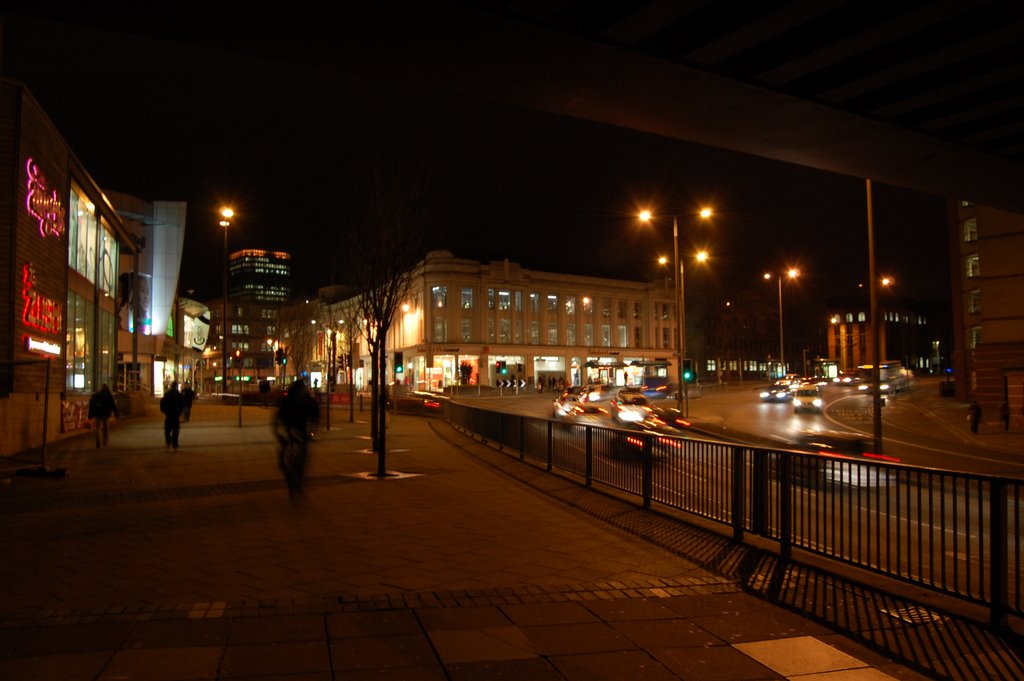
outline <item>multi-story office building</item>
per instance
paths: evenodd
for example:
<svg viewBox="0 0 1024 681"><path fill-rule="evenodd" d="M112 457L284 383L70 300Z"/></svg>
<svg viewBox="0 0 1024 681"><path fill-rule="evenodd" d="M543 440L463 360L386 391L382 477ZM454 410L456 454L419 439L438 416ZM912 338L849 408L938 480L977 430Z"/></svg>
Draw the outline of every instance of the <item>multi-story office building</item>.
<svg viewBox="0 0 1024 681"><path fill-rule="evenodd" d="M948 302L927 303L884 294L879 296L879 345L883 350L881 360L886 361L898 360L904 368L918 374L939 373L949 366L950 356L952 352ZM870 345L871 341L870 306L869 296L865 294L827 300L829 322L828 357L834 360L838 369L847 370L871 363Z"/></svg>
<svg viewBox="0 0 1024 681"><path fill-rule="evenodd" d="M1004 400L1009 402L1012 414L1019 416L1024 408L1024 274L1024 216L962 201L955 209L956 219L952 221L951 244L954 296L954 328L956 335L956 351L953 357L954 374L957 378L957 396L963 399L978 399L992 414Z"/></svg>
<svg viewBox="0 0 1024 681"><path fill-rule="evenodd" d="M244 249L231 254L229 258L229 296L233 299L242 299L282 303L288 300L291 294L291 256L288 252L257 249Z"/></svg>
<svg viewBox="0 0 1024 681"><path fill-rule="evenodd" d="M675 307L672 289L662 282L651 283L533 271L506 260L483 263L457 257L443 250L429 253L415 271L409 295L391 329L388 340L390 378L412 387L436 389L455 384L494 386L500 380L522 381L547 387L594 382L640 385L647 376L675 376ZM357 368L354 381L361 387L370 378ZM365 346L353 354L369 367ZM326 312L325 318L341 318L338 312ZM395 373L396 360L404 371Z"/></svg>

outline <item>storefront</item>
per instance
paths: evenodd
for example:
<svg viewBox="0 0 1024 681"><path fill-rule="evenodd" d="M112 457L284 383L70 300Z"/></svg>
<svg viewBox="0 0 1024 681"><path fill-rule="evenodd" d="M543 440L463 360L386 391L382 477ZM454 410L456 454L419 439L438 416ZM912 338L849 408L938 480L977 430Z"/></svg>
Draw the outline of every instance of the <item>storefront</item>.
<svg viewBox="0 0 1024 681"><path fill-rule="evenodd" d="M0 165L0 180L8 190L1 193L0 236L14 266L7 288L18 292L14 299L0 302L0 323L8 330L0 333L0 456L8 456L42 445L45 427L48 442L85 424L85 401L101 384L115 385L119 253L130 240L124 224L37 103L23 86L5 80L0 86L0 124L11 147L0 149L10 161Z"/></svg>

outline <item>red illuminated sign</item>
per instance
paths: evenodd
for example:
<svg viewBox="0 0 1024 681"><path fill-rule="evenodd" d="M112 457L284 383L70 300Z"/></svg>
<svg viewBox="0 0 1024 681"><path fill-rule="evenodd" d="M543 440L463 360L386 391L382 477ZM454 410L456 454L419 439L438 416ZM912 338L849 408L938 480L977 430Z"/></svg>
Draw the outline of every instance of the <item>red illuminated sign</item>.
<svg viewBox="0 0 1024 681"><path fill-rule="evenodd" d="M38 219L40 235L44 238L49 235L60 237L64 234L66 213L56 190L48 190L46 178L33 159L29 158L26 165L27 181L27 194L26 203L29 214Z"/></svg>
<svg viewBox="0 0 1024 681"><path fill-rule="evenodd" d="M62 305L58 302L41 294L35 290L36 275L34 266L30 263L23 266L23 282L22 295L24 302L22 320L26 325L46 333L55 334L60 334L62 326Z"/></svg>

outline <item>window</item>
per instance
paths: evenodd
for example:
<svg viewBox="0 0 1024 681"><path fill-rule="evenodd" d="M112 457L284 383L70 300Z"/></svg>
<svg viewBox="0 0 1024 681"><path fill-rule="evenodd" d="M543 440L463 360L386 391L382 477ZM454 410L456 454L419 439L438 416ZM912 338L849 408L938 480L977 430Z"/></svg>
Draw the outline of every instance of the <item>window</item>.
<svg viewBox="0 0 1024 681"><path fill-rule="evenodd" d="M642 307L640 302L633 302L633 319L638 320L642 318Z"/></svg>
<svg viewBox="0 0 1024 681"><path fill-rule="evenodd" d="M434 330L433 337L433 342L444 343L442 342L447 342L447 319L443 316L438 315L433 317L433 326Z"/></svg>
<svg viewBox="0 0 1024 681"><path fill-rule="evenodd" d="M853 321L853 317L852 313L846 313L845 317L845 321L848 323L852 323Z"/></svg>
<svg viewBox="0 0 1024 681"><path fill-rule="evenodd" d="M462 288L461 293L461 305L462 309L473 309L473 288Z"/></svg>
<svg viewBox="0 0 1024 681"><path fill-rule="evenodd" d="M534 345L538 345L540 343L539 338L539 322L536 320L532 320L530 323L530 334L529 343Z"/></svg>
<svg viewBox="0 0 1024 681"><path fill-rule="evenodd" d="M231 328L231 335L249 335L249 324L242 324L232 323Z"/></svg>
<svg viewBox="0 0 1024 681"><path fill-rule="evenodd" d="M511 307L511 291L498 291L498 309L503 310L509 310Z"/></svg>
<svg viewBox="0 0 1024 681"><path fill-rule="evenodd" d="M606 318L610 317L611 311L611 298L603 298L602 303L602 316Z"/></svg>
<svg viewBox="0 0 1024 681"><path fill-rule="evenodd" d="M666 321L670 319L670 304L664 302L661 306L662 311L661 318Z"/></svg>
<svg viewBox="0 0 1024 681"><path fill-rule="evenodd" d="M551 314L556 314L558 310L558 300L557 295L549 294L547 297L547 312Z"/></svg>
<svg viewBox="0 0 1024 681"><path fill-rule="evenodd" d="M523 333L522 320L518 318L514 320L514 342L518 344L522 343Z"/></svg>
<svg viewBox="0 0 1024 681"><path fill-rule="evenodd" d="M584 344L589 346L593 346L593 324L587 322L584 326Z"/></svg>
<svg viewBox="0 0 1024 681"><path fill-rule="evenodd" d="M617 305L618 319L625 319L627 314L627 304L625 300L618 300Z"/></svg>
<svg viewBox="0 0 1024 681"><path fill-rule="evenodd" d="M670 333L668 328L662 328L662 339L661 348L670 348Z"/></svg>
<svg viewBox="0 0 1024 681"><path fill-rule="evenodd" d="M576 297L571 295L565 296L565 311L566 315L571 317L575 316L576 308Z"/></svg>
<svg viewBox="0 0 1024 681"><path fill-rule="evenodd" d="M498 341L504 343L509 343L511 340L511 320L507 318L501 318L499 321L499 334Z"/></svg>
<svg viewBox="0 0 1024 681"><path fill-rule="evenodd" d="M641 347L641 327L633 327L634 343L634 347Z"/></svg>
<svg viewBox="0 0 1024 681"><path fill-rule="evenodd" d="M432 289L432 293L433 307L438 308L445 308L447 305L446 299L447 295L447 288L442 286L434 286Z"/></svg>
<svg viewBox="0 0 1024 681"><path fill-rule="evenodd" d="M558 327L557 323L548 323L547 330L547 345L558 345Z"/></svg>
<svg viewBox="0 0 1024 681"><path fill-rule="evenodd" d="M522 292L517 290L518 291L514 291L514 308L516 312L522 311L523 307L522 302Z"/></svg>
<svg viewBox="0 0 1024 681"><path fill-rule="evenodd" d="M975 349L982 340L982 326L975 326L970 328L970 338L969 343L971 349Z"/></svg>
<svg viewBox="0 0 1024 681"><path fill-rule="evenodd" d="M534 314L539 314L539 293L529 293L529 302L530 312Z"/></svg>
<svg viewBox="0 0 1024 681"><path fill-rule="evenodd" d="M611 347L611 328L609 324L602 324L601 329L602 336L601 337L601 345L604 347Z"/></svg>
<svg viewBox="0 0 1024 681"><path fill-rule="evenodd" d="M978 289L967 292L967 303L968 313L973 314L981 314L981 293Z"/></svg>
<svg viewBox="0 0 1024 681"><path fill-rule="evenodd" d="M716 360L712 359L708 359L706 362L706 371L710 373L714 373L717 369L717 365Z"/></svg>
<svg viewBox="0 0 1024 681"><path fill-rule="evenodd" d="M488 309L495 309L495 290L490 287L487 291L487 305Z"/></svg>
<svg viewBox="0 0 1024 681"><path fill-rule="evenodd" d="M588 297L584 297L582 300L583 304L583 313L591 313L593 309L592 304L592 299Z"/></svg>
<svg viewBox="0 0 1024 681"><path fill-rule="evenodd" d="M576 344L576 326L573 322L566 325L566 344L571 346Z"/></svg>
<svg viewBox="0 0 1024 681"><path fill-rule="evenodd" d="M472 338L472 319L465 317L461 319L461 334L462 342L470 342Z"/></svg>
<svg viewBox="0 0 1024 681"><path fill-rule="evenodd" d="M967 256L966 261L966 274L967 278L980 277L980 259L978 254L972 254Z"/></svg>
<svg viewBox="0 0 1024 681"><path fill-rule="evenodd" d="M628 327L621 323L618 327L618 346L623 348L628 347Z"/></svg>
<svg viewBox="0 0 1024 681"><path fill-rule="evenodd" d="M495 321L494 317L489 317L487 320L487 337L490 342L495 342L496 338Z"/></svg>
<svg viewBox="0 0 1024 681"><path fill-rule="evenodd" d="M857 315L857 321L860 322L865 322L866 320L866 314L863 312L859 312Z"/></svg>
<svg viewBox="0 0 1024 681"><path fill-rule="evenodd" d="M970 242L977 241L978 237L977 224L977 218L969 218L963 221L963 242Z"/></svg>

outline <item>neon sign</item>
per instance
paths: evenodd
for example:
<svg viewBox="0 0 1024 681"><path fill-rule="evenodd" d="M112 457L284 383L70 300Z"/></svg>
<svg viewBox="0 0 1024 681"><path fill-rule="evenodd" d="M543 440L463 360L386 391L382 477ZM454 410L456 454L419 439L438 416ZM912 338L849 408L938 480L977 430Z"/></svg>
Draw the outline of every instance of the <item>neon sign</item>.
<svg viewBox="0 0 1024 681"><path fill-rule="evenodd" d="M23 266L23 282L22 295L24 302L22 320L26 325L51 334L60 334L62 329L62 305L58 302L39 293L35 288L37 279L34 266L30 263Z"/></svg>
<svg viewBox="0 0 1024 681"><path fill-rule="evenodd" d="M32 158L28 158L26 166L27 180L27 195L26 202L28 213L39 220L39 230L42 237L52 235L59 238L64 234L66 213L56 190L48 190L46 177Z"/></svg>

